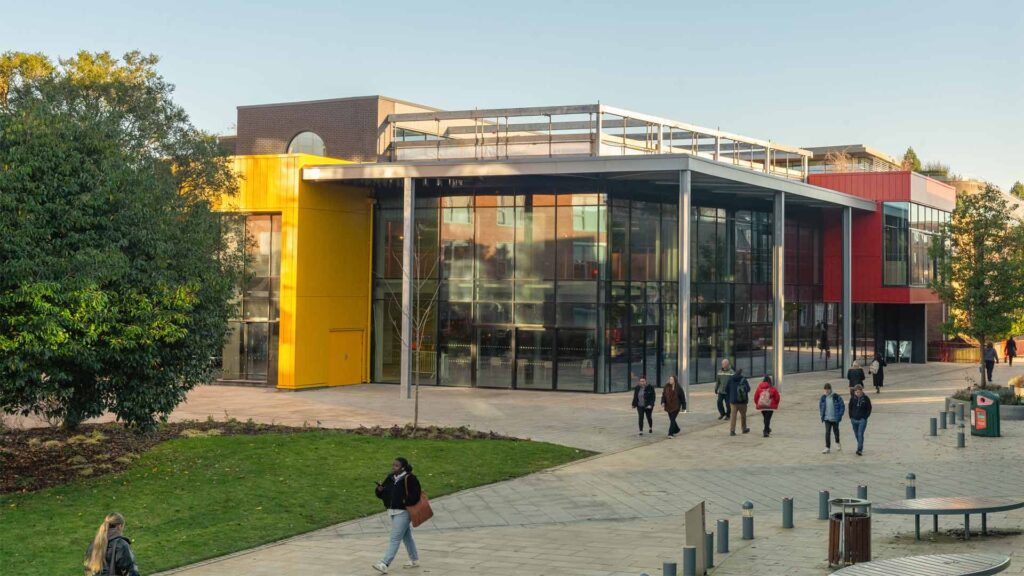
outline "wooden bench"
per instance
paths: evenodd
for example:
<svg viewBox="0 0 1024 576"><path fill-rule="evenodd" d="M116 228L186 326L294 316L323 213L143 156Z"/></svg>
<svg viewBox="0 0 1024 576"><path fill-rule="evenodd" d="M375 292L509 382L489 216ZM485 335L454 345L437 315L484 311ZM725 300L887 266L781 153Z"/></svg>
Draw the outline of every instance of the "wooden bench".
<svg viewBox="0 0 1024 576"><path fill-rule="evenodd" d="M965 554L931 555L913 556L855 564L832 573L835 576L874 576L897 575L933 576L984 576L998 573L1007 569L1010 564L1010 558L1004 555L994 554L969 553Z"/></svg>
<svg viewBox="0 0 1024 576"><path fill-rule="evenodd" d="M965 539L970 538L970 514L982 514L982 534L987 534L987 514L991 513L1011 510L1024 507L1024 501L1013 499L1004 499L973 497L957 497L953 498L926 498L902 500L873 506L873 512L877 514L912 514L915 518L915 536L920 541L920 515L933 515L933 531L938 533L938 515L956 515L963 514Z"/></svg>

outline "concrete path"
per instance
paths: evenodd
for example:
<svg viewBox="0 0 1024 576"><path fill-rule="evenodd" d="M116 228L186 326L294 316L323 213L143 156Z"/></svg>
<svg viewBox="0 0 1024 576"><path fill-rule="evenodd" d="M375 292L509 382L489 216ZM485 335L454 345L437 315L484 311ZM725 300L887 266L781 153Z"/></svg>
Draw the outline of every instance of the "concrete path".
<svg viewBox="0 0 1024 576"><path fill-rule="evenodd" d="M624 395L604 396L463 390L430 390L421 398L427 421L450 424L485 422L481 428L579 446L618 451L526 477L466 491L433 501L436 517L415 532L424 567L414 571L400 569L406 553L400 551L393 572L444 575L617 575L660 574L662 560L679 559L683 538L682 512L704 499L707 504L709 528L718 517L732 519L732 554L717 556L715 574L826 574L826 522L815 520L818 490L827 489L835 496L854 495L856 484L868 484L871 500L902 499L906 472L917 473L919 496L978 494L1020 498L1024 479L1024 423L1003 422L1004 439L968 438L968 449L955 449L955 431L948 429L935 438L927 436L928 418L941 410L945 396L964 386L971 367L946 364L891 367L883 394L870 393L874 404L864 457L855 457L852 431L845 419L841 428L845 451L822 455L823 435L816 410L823 374L798 375L788 378L771 439L760 436L760 416L754 415L751 434L729 437L727 427L716 423L712 397L706 392L695 393L691 413L683 420L684 436L672 440L635 436L632 414ZM369 575L386 546L388 525L382 513L173 572L187 576L283 574ZM875 558L984 549L1015 555L1009 574L1024 574L1023 510L990 516L989 529L1017 531L1012 535L957 541L946 535L915 543L912 518L877 516L874 520ZM396 401L381 402L398 391L393 387L368 386L314 393L323 398L322 413L333 425L344 411L400 421L406 408ZM748 498L755 503L756 539L746 542L739 539L739 504ZM796 498L796 529L779 529L781 498ZM317 411L308 393L283 395L286 401L304 403L290 418ZM263 417L264 406L237 407L232 417ZM941 528L958 528L962 519L944 518ZM662 414L655 424L662 431L668 422ZM428 474L430 462L419 462L417 468ZM198 410L199 398L192 398L188 410ZM833 379L838 390L845 388L843 380Z"/></svg>

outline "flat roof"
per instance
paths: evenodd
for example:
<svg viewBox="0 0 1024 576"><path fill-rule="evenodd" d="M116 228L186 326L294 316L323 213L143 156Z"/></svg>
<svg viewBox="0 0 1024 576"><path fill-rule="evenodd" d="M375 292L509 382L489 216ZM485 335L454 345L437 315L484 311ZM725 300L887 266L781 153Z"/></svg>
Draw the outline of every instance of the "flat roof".
<svg viewBox="0 0 1024 576"><path fill-rule="evenodd" d="M303 180L312 182L386 180L405 178L455 178L513 176L607 174L619 179L656 180L683 170L691 170L694 174L694 186L736 194L780 191L804 201L799 203L822 207L847 207L870 212L876 209L872 201L787 178L747 169L687 154L665 154L636 156L592 156L541 158L517 158L500 161L444 161L316 165L304 167L302 174Z"/></svg>

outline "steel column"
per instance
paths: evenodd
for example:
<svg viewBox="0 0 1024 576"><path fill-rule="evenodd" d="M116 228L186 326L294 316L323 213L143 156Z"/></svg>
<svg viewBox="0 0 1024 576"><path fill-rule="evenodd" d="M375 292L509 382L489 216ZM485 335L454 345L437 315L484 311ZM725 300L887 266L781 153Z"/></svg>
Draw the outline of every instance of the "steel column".
<svg viewBox="0 0 1024 576"><path fill-rule="evenodd" d="M852 208L844 206L842 216L842 300L842 375L845 376L853 360L852 333Z"/></svg>
<svg viewBox="0 0 1024 576"><path fill-rule="evenodd" d="M773 312L772 341L773 345L772 366L772 372L777 386L782 386L784 375L784 303L784 287L785 193L780 191L774 195L773 225L772 281L773 303Z"/></svg>
<svg viewBox="0 0 1024 576"><path fill-rule="evenodd" d="M413 335L412 330L413 299L414 233L415 198L415 184L413 178L405 177L403 181L403 234L402 269L402 303L401 326L400 387L402 397L409 399L412 395L412 380L411 376Z"/></svg>
<svg viewBox="0 0 1024 576"><path fill-rule="evenodd" d="M677 369L679 381L682 385L688 406L690 400L689 393L690 377L689 379L690 328L690 220L692 176L691 171L685 170L679 172L678 215L677 229L678 235L678 251L677 338Z"/></svg>

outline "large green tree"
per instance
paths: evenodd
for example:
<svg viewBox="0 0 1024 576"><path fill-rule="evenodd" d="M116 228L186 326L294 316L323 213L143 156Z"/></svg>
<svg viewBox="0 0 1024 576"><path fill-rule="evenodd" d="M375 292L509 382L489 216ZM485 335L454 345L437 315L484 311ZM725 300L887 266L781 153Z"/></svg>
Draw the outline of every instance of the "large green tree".
<svg viewBox="0 0 1024 576"><path fill-rule="evenodd" d="M41 414L74 429L82 420L108 412L132 427L149 428L172 411L193 386L211 379L234 310L232 300L239 278L241 242L232 242L212 204L217 195L235 191L235 177L215 138L194 128L185 112L171 100L173 87L156 72L157 57L131 52L119 59L107 53L82 53L55 63L39 54L7 53L0 56L0 268L0 408L9 413Z"/></svg>
<svg viewBox="0 0 1024 576"><path fill-rule="evenodd" d="M902 168L905 170L909 170L919 172L922 170L922 165L921 161L912 147L908 147L902 159Z"/></svg>
<svg viewBox="0 0 1024 576"><path fill-rule="evenodd" d="M951 310L944 328L947 333L965 335L977 341L983 351L986 344L1008 336L1024 310L1024 225L1012 216L1012 208L997 188L989 184L982 192L959 194L951 218L932 246L932 255L938 259L937 275L931 286Z"/></svg>
<svg viewBox="0 0 1024 576"><path fill-rule="evenodd" d="M1010 189L1010 194L1017 198L1024 200L1024 183L1016 180Z"/></svg>

